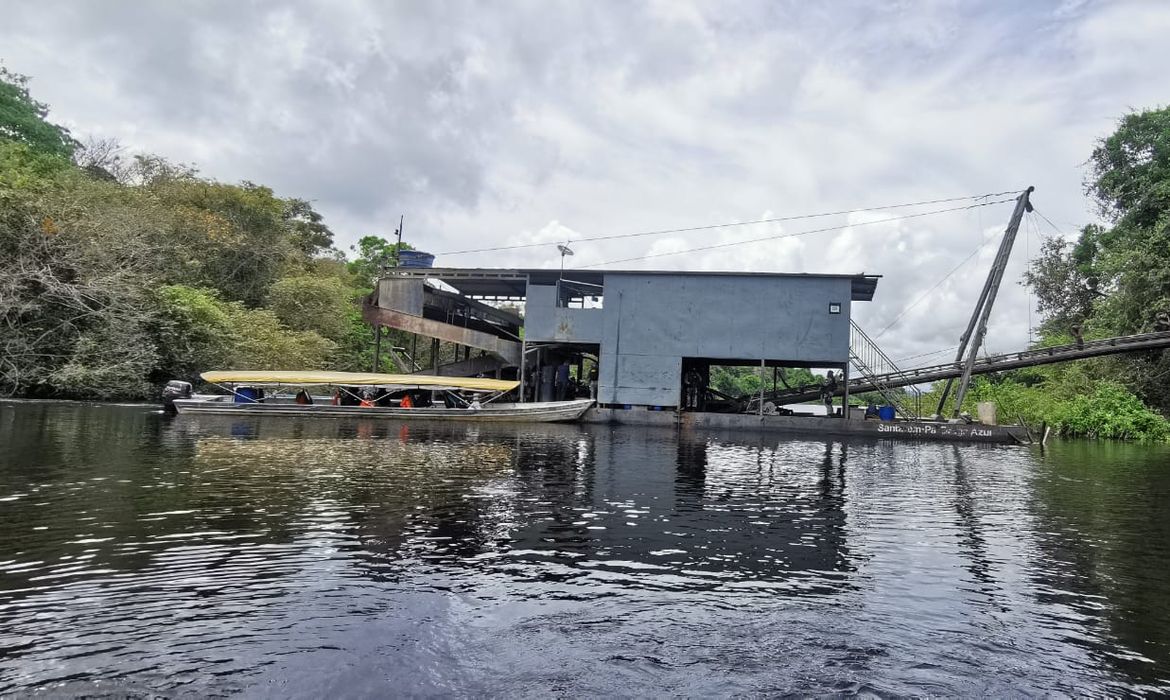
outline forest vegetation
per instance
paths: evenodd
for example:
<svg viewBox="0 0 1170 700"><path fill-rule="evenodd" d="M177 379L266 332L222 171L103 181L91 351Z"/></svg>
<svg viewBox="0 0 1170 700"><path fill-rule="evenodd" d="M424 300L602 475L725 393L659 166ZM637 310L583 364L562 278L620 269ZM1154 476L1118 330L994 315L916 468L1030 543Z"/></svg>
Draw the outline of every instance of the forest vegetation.
<svg viewBox="0 0 1170 700"><path fill-rule="evenodd" d="M208 368L371 370L373 333L360 317L360 298L370 292L379 268L392 262L396 246L377 236L363 237L347 257L334 246L333 233L308 201L277 196L270 188L249 182L229 184L202 177L194 168L151 155L125 156L117 143L79 143L68 131L47 121L47 108L31 97L26 78L0 69L0 299L0 395L97 399L135 399L156 397L158 385L172 378L192 379ZM380 370L397 370L387 358Z"/></svg>
<svg viewBox="0 0 1170 700"><path fill-rule="evenodd" d="M1089 159L1084 191L1095 204L1103 223L1085 225L1074 242L1055 234L1049 237L1022 280L1034 293L1042 319L1037 347L1072 343L1078 333L1086 340L1170 329L1170 107L1128 113L1122 117L1115 131L1095 144ZM1049 365L979 378L963 408L973 413L976 401L996 401L1005 419L1021 419L1032 425L1048 424L1063 435L1098 438L1170 440L1170 352L1155 350Z"/></svg>
<svg viewBox="0 0 1170 700"><path fill-rule="evenodd" d="M81 142L48 119L48 108L32 98L27 78L0 67L0 395L97 399L152 399L159 384L173 378L193 379L207 368L371 370L373 332L360 318L360 299L370 292L379 270L393 262L396 246L376 234L364 237L346 253L336 247L333 233L308 200L281 196L259 183L229 184L202 176L194 167L149 154L128 155L116 142ZM1116 130L1093 148L1085 187L1105 223L1085 225L1075 242L1051 236L1026 275L1043 316L1039 345L1063 344L1080 330L1086 339L1153 331L1159 312L1170 313L1170 108L1125 114ZM1149 352L1011 372L977 379L963 409L973 413L975 401L997 401L1002 417L1049 424L1064 434L1106 438L1170 439L1170 353ZM712 385L728 394L755 393L760 381L754 368L719 368L712 377ZM787 370L785 380L795 387L821 381L807 370ZM405 371L384 356L379 371ZM386 343L401 344L405 339L392 333Z"/></svg>

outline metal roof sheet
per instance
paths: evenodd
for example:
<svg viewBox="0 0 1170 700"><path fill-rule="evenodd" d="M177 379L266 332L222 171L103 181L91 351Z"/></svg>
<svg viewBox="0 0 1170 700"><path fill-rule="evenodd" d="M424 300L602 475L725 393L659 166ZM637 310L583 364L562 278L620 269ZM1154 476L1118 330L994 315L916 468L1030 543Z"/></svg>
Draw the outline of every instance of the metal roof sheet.
<svg viewBox="0 0 1170 700"><path fill-rule="evenodd" d="M520 385L518 381L443 376L313 371L240 371L211 371L199 375L207 382L219 384L276 384L314 386L399 386L406 387L464 389L476 391L508 391Z"/></svg>
<svg viewBox="0 0 1170 700"><path fill-rule="evenodd" d="M486 298L519 300L525 298L529 279L535 284L555 284L559 278L603 286L605 276L640 275L683 276L720 276L784 278L847 278L851 280L851 301L871 301L881 275L852 274L790 273L718 271L619 270L568 269L524 268L399 268L390 272L387 276L421 277L439 280L468 296Z"/></svg>

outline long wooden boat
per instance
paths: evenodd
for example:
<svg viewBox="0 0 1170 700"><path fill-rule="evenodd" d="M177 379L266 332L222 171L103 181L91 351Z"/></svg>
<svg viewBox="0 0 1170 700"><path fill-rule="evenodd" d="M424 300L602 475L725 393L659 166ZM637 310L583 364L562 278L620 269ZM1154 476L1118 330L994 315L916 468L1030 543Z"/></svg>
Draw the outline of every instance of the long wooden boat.
<svg viewBox="0 0 1170 700"><path fill-rule="evenodd" d="M584 399L555 402L513 403L491 403L477 409L471 408L425 407L412 408L390 407L335 406L327 403L307 405L284 402L236 403L220 395L195 395L188 399L175 399L173 403L177 413L249 415L276 415L310 417L349 417L430 420L453 420L495 422L553 422L576 421L593 405L593 399Z"/></svg>
<svg viewBox="0 0 1170 700"><path fill-rule="evenodd" d="M516 381L477 378L332 372L245 371L241 372L208 372L201 375L204 380L225 390L225 394L166 395L166 404L180 414L188 413L256 416L349 417L420 420L499 422L566 422L579 420L593 404L593 399L525 403L495 402L520 384ZM438 397L444 401L437 405L404 407L402 396ZM312 395L307 390L322 387L332 388L332 395ZM258 391L259 387L273 391L269 396Z"/></svg>

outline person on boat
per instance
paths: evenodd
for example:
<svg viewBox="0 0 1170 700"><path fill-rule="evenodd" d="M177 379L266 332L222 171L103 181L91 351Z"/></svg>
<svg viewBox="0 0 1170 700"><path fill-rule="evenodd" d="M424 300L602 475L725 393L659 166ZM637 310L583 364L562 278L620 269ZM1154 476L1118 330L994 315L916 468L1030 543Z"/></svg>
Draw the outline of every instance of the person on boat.
<svg viewBox="0 0 1170 700"><path fill-rule="evenodd" d="M295 394L295 403L302 405L313 405L313 400L306 390L302 388Z"/></svg>
<svg viewBox="0 0 1170 700"><path fill-rule="evenodd" d="M540 374L539 397L537 401L542 402L546 402L555 400L555 392L554 394L556 367L551 364L541 365Z"/></svg>
<svg viewBox="0 0 1170 700"><path fill-rule="evenodd" d="M705 391L703 384L703 377L701 372L696 368L692 367L686 374L684 379L686 388L685 401L685 405L688 410L701 410L701 399Z"/></svg>
<svg viewBox="0 0 1170 700"><path fill-rule="evenodd" d="M410 394L405 394L400 401L399 408L413 408L414 404L413 400Z"/></svg>
<svg viewBox="0 0 1170 700"><path fill-rule="evenodd" d="M470 410L479 410L483 408L477 397L473 399L470 403L467 408Z"/></svg>
<svg viewBox="0 0 1170 700"><path fill-rule="evenodd" d="M362 392L360 401L358 406L365 407L374 407L373 395L371 391L367 389Z"/></svg>
<svg viewBox="0 0 1170 700"><path fill-rule="evenodd" d="M834 373L831 369L827 374L826 378L823 383L821 389L822 398L826 407L827 415L833 416L833 397L837 389L838 384Z"/></svg>
<svg viewBox="0 0 1170 700"><path fill-rule="evenodd" d="M589 386L590 398L597 400L598 396L598 371L596 366L589 372Z"/></svg>
<svg viewBox="0 0 1170 700"><path fill-rule="evenodd" d="M555 388L556 401L562 401L566 400L569 389L570 373L570 368L569 364L566 360L556 367Z"/></svg>

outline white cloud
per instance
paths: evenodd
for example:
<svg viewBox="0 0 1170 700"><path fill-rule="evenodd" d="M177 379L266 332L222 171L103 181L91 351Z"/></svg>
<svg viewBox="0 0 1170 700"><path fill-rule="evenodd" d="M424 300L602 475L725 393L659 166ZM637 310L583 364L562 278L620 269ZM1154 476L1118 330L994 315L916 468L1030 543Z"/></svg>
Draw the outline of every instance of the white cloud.
<svg viewBox="0 0 1170 700"><path fill-rule="evenodd" d="M440 265L560 265L555 243L598 236L883 205L1037 185L1034 202L1049 218L1070 229L1093 218L1080 188L1089 151L1124 112L1165 101L1164 67L1170 64L1170 4L1158 1L1004 5L950 2L809 4L687 2L457 5L362 2L265 6L224 1L189 5L9 3L0 30L0 56L11 69L32 75L34 93L77 133L118 137L130 146L197 163L211 177L269 183L282 194L314 200L344 246L368 233L389 234L405 212L407 240L433 252L533 243L548 245L469 256L440 257ZM573 244L575 266L842 225L842 230L650 259L622 267L883 273L874 303L856 306L857 320L876 333L986 239L1000 235L1012 205L1001 206L873 225L892 213L878 210L828 218ZM881 337L891 356L903 357L955 344L995 251L993 241ZM1031 235L1022 237L996 307L989 344L1002 351L1027 343L1028 292L1017 284Z"/></svg>

